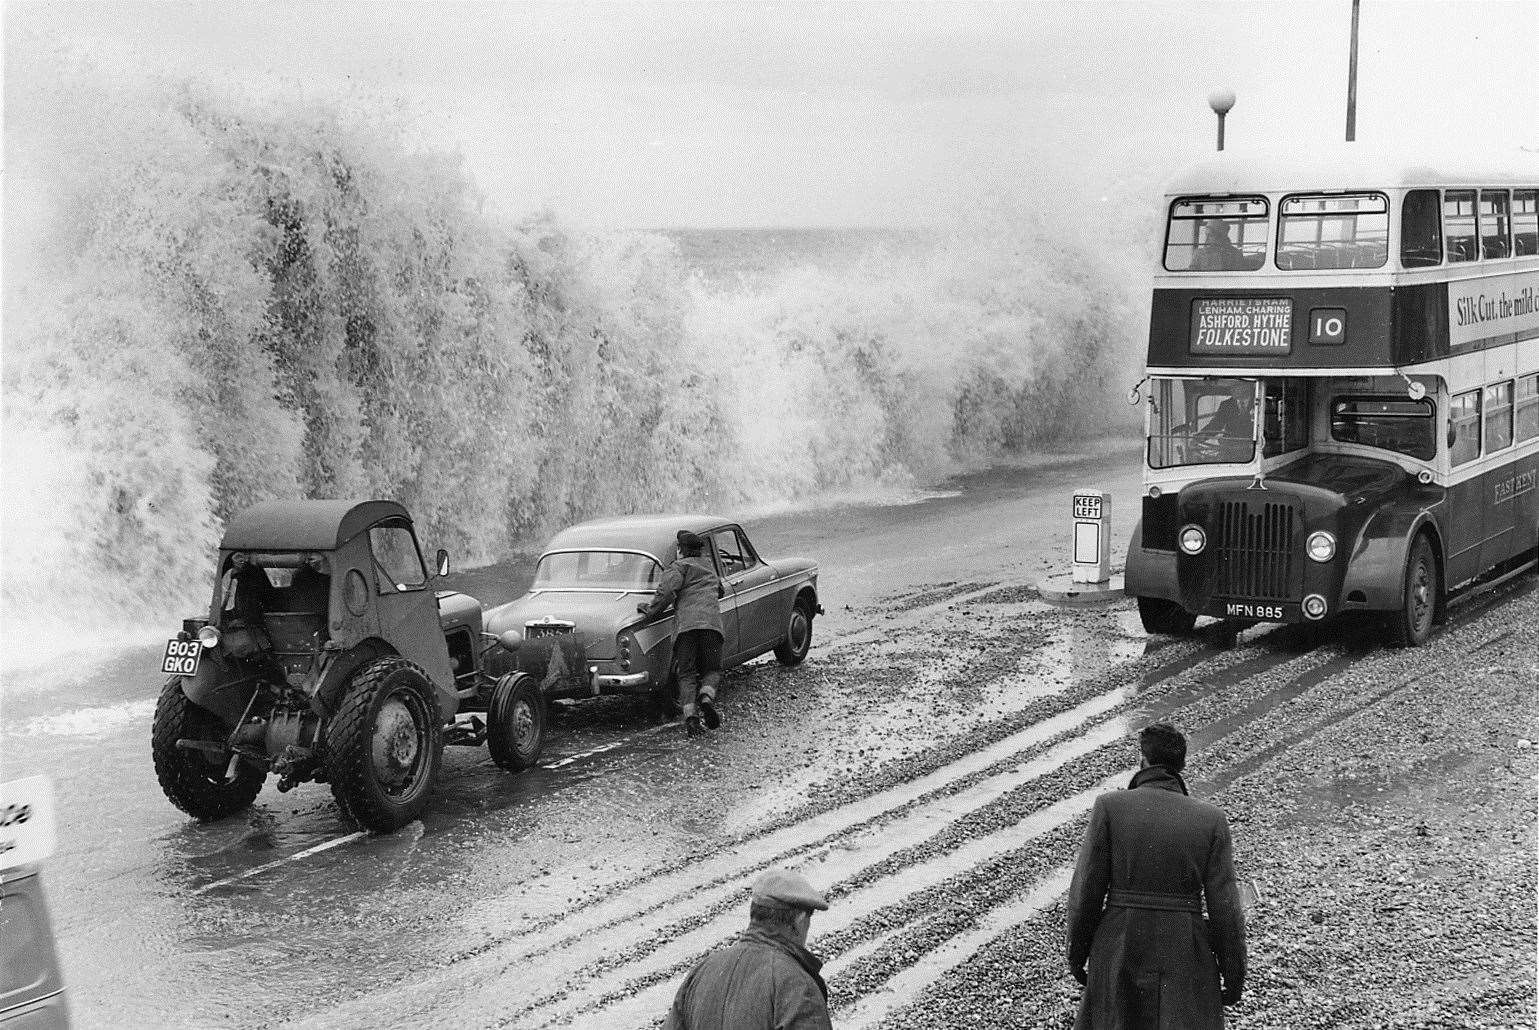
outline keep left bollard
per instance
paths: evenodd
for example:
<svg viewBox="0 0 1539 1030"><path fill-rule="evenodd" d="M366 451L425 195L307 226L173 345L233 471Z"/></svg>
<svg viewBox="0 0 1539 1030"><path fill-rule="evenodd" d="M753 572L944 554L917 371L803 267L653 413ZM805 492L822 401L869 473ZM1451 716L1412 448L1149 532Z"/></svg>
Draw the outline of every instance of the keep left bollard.
<svg viewBox="0 0 1539 1030"><path fill-rule="evenodd" d="M1066 541L1070 547L1071 568L1068 574L1051 575L1036 585L1042 600L1066 604L1092 604L1112 602L1123 597L1123 577L1111 575L1111 494L1104 490L1087 488L1074 491L1070 501L1070 532Z"/></svg>
<svg viewBox="0 0 1539 1030"><path fill-rule="evenodd" d="M1110 494L1100 490L1077 490L1072 497L1073 530L1073 557L1072 582L1103 585L1110 580Z"/></svg>

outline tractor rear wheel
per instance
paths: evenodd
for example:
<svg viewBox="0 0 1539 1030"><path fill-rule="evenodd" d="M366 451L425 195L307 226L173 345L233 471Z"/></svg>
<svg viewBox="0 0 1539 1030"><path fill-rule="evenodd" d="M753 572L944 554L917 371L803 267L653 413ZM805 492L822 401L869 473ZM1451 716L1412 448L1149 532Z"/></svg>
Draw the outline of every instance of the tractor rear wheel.
<svg viewBox="0 0 1539 1030"><path fill-rule="evenodd" d="M443 726L432 684L423 670L403 657L387 656L365 664L354 675L326 729L327 778L339 806L353 821L374 832L392 832L419 817L435 784L442 760Z"/></svg>
<svg viewBox="0 0 1539 1030"><path fill-rule="evenodd" d="M204 751L179 748L176 742L181 739L221 743L229 737L230 731L217 716L190 700L182 690L182 677L171 677L163 687L156 705L152 728L152 756L157 779L167 798L178 808L200 821L217 820L249 807L261 791L266 775L266 771L243 760L237 761L234 778L226 780L227 760L217 760Z"/></svg>

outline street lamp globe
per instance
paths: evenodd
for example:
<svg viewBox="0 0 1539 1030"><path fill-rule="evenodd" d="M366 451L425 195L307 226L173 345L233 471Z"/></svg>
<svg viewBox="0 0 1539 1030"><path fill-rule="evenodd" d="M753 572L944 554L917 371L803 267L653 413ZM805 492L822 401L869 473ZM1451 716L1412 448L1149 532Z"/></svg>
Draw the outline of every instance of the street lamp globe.
<svg viewBox="0 0 1539 1030"><path fill-rule="evenodd" d="M1211 109L1221 117L1234 107L1236 96L1233 90L1223 89L1212 92L1207 99Z"/></svg>

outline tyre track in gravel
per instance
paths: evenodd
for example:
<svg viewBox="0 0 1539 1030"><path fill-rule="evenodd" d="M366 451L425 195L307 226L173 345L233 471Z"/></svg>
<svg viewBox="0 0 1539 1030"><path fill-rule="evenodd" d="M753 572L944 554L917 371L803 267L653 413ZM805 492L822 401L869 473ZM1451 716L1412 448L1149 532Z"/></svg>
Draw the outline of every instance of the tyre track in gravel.
<svg viewBox="0 0 1539 1030"><path fill-rule="evenodd" d="M902 950L903 957L923 956L849 1011L841 1014L841 1025L874 1026L887 1014L912 1000L928 983L952 969L1011 928L1034 917L1061 894L1067 885L1068 866L1060 864L1045 874L1024 895L988 911L969 928L932 951L919 952L894 940L903 927L885 929L854 946L828 948L850 919L821 915L820 944L834 956L827 967L831 979L841 976L848 967L870 959L872 952ZM1055 835L1059 861L1072 860L1083 816L1096 795L1126 779L1133 769L1127 766L1079 795L1051 804L1019 822L1016 830L973 842L955 853L930 860L932 865L968 870L958 878L971 878L983 862L1003 857L998 846L1038 836L1044 823L1059 823L1065 831ZM1223 718L1204 726L1194 739L1215 742L1255 723L1272 721L1282 707L1323 684L1364 656L1341 648L1318 656L1304 656L1304 669ZM660 971L666 975L628 983L606 995L601 1003L555 1014L554 1025L578 1015L594 1019L604 1002L611 1003L602 1024L620 1026L646 1025L666 1006L674 976L686 969L695 956L687 955ZM1305 720L1309 728L1281 739L1270 731L1262 736L1272 744L1251 751L1248 759L1204 782L1204 790L1216 789L1252 771L1296 742L1330 727L1412 686L1427 673L1418 673L1398 679L1384 690L1354 696L1344 710ZM831 893L843 905L859 909L867 897L882 892L880 883L847 892L837 883ZM901 868L905 887L910 886L925 862ZM1475 652L1508 634L1504 631L1478 641L1468 651ZM912 892L887 907L900 910L913 907ZM730 919L728 929L735 929L741 913ZM1060 816L1070 812L1075 825Z"/></svg>
<svg viewBox="0 0 1539 1030"><path fill-rule="evenodd" d="M916 842L915 833L899 834L885 824L878 829L887 847L859 850L840 861L816 866L816 874L841 901L833 917L820 917L820 935L828 935L865 906L864 899L882 893L881 886L863 892L845 885L862 868L889 871L902 868L905 888L912 893L949 877L957 866L966 867L1087 810L1096 793L1126 776L1120 772L1100 787L1057 801L1074 791L1078 776L1053 775L1054 787L1041 793L1046 813L1018 823L1005 822L990 828L982 840L970 840L977 832L954 829L1018 789L1020 784L1063 766L1067 751L1057 746L1051 761L1019 767L1031 775L1017 775L1021 755L1015 754L983 771L983 791L953 793L942 805L958 817L947 824L927 820L914 826L919 836L934 832L932 837ZM657 934L668 942L650 956L629 952L579 972L600 981L617 967L643 961L649 972L634 977L617 996L655 984L736 928L741 919L740 900L712 907L710 924L672 925ZM1278 666L1279 661L1308 667L1320 661L1310 654L1292 657L1239 652L1214 658L1232 664L1204 682L1172 685L1164 706L1214 689L1214 684L1235 684ZM1127 734L1126 718L1117 718L1068 741L1076 758L1104 749ZM558 1020L575 1014L568 1004L573 997L592 997L598 989L556 991L514 1016L515 1026L534 1016L542 1005L556 1010L545 1018ZM912 852L934 847L937 839L958 850L926 861ZM823 859L818 853L797 856L806 868ZM1118 748L1112 762L1125 762L1125 755ZM863 897L845 896L851 888ZM574 1011L591 1012L592 1004Z"/></svg>
<svg viewBox="0 0 1539 1030"><path fill-rule="evenodd" d="M942 933L944 961L914 961L914 955L928 955L927 943L914 934L912 939L888 938L883 949L888 953L887 969L874 969L866 961L865 979L875 979L881 986L866 986L853 997L836 987L835 996L843 995L843 1004L837 1008L839 1026L863 1027L876 1025L922 995L933 998L935 984L985 949L1001 948L1013 934L1033 934L1037 940L1051 938L1051 947L1041 952L1052 981L1061 981L1061 912L1045 915L1046 905L1023 904L1018 896L1005 903L1012 914L1026 916L1018 921L999 916L1000 901L991 898L993 905L975 924L987 931L965 930L974 948L956 948L950 934ZM1396 696L1415 687L1431 673L1402 670L1386 688L1354 696L1338 710L1326 710L1310 721L1311 729L1280 742L1276 723L1295 727L1298 723L1270 717L1282 714L1277 708L1236 735L1253 738L1241 746L1242 761L1224 765L1195 784L1206 797L1261 769L1264 758L1273 758L1312 734L1321 733L1386 704L1393 704ZM1057 850L1022 858L1033 858L1053 869L1047 880L1065 870L1077 852L1083 818L1058 835ZM1452 648L1456 656L1472 656L1510 634L1510 630L1474 625L1465 627L1469 639ZM1337 656L1310 677L1317 686L1327 682L1329 673L1366 656L1351 653ZM965 890L966 881L988 880L991 869L985 866L958 877L957 892ZM1376 656L1392 667L1413 664L1402 652L1377 652ZM835 960L828 964L829 981L852 972ZM902 1023L906 1026L934 1026L933 1020ZM926 966L939 973L929 977L915 971ZM966 908L977 908L977 896L967 899ZM1028 890L1033 898L1042 885L1040 880ZM945 924L944 914L935 921ZM1298 698L1305 693L1291 690Z"/></svg>
<svg viewBox="0 0 1539 1030"><path fill-rule="evenodd" d="M1025 843L1078 820L1088 812L1096 796L1123 783L1132 772L1122 742L1134 728L1122 714L1065 743L1073 746L1074 761L1039 761L1045 768L1020 767L1034 775L1013 777L1006 772L987 782L987 795L955 795L956 820L936 827L935 835L919 841L881 826L884 842L904 845L856 852L848 860L802 865L825 884L837 905L819 917L819 943L830 958L830 971L838 970L880 947L883 940L924 918L924 909L914 901L957 877L957 870L972 870L1018 850ZM578 1016L592 1018L606 1003L621 1003L605 1014L604 1025L642 1025L644 1015L665 1009L674 978L701 953L740 927L741 913L736 906L686 933L678 926L650 956L626 956L626 966L647 966L619 988L607 987L594 1004L570 1006L573 996L596 995L599 989L542 999L513 1017L514 1026L537 1015L542 1004L554 1010L529 1025L559 1025ZM1304 654L1284 664L1302 669L1262 694L1275 700L1318 681L1332 660ZM1228 683L1255 676L1279 667L1273 662L1247 657L1222 678ZM999 817L995 812L1024 789L1033 794L1023 818ZM1192 698L1197 691L1175 686L1166 702ZM858 921L867 937L846 938L845 931ZM1067 748L1053 747L1050 758L1062 758ZM1246 707L1254 713L1269 707L1260 701ZM596 979L613 969L590 969ZM1171 712L1179 705L1161 705ZM1050 782L1030 784L1043 777Z"/></svg>

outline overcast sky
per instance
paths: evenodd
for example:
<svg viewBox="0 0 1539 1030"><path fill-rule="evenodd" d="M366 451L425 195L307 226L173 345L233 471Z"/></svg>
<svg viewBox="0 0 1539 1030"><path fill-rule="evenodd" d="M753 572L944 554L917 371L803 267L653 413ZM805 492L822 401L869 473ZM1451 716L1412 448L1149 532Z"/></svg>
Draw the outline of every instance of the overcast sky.
<svg viewBox="0 0 1539 1030"><path fill-rule="evenodd" d="M1096 183L1111 183L1142 165L1169 166L1212 147L1213 121L1205 97L1219 86L1239 94L1228 128L1230 146L1307 145L1343 137L1351 1L1039 2L1012 4L713 3L531 4L245 2L68 4L7 0L5 49L61 40L117 72L186 75L268 89L343 90L353 83L407 100L427 140L460 151L471 174L495 206L514 214L547 206L576 221L623 227L906 224L947 219L984 194L1028 194L1050 168ZM1362 0L1358 132L1360 140L1539 145L1539 3L1534 0Z"/></svg>

